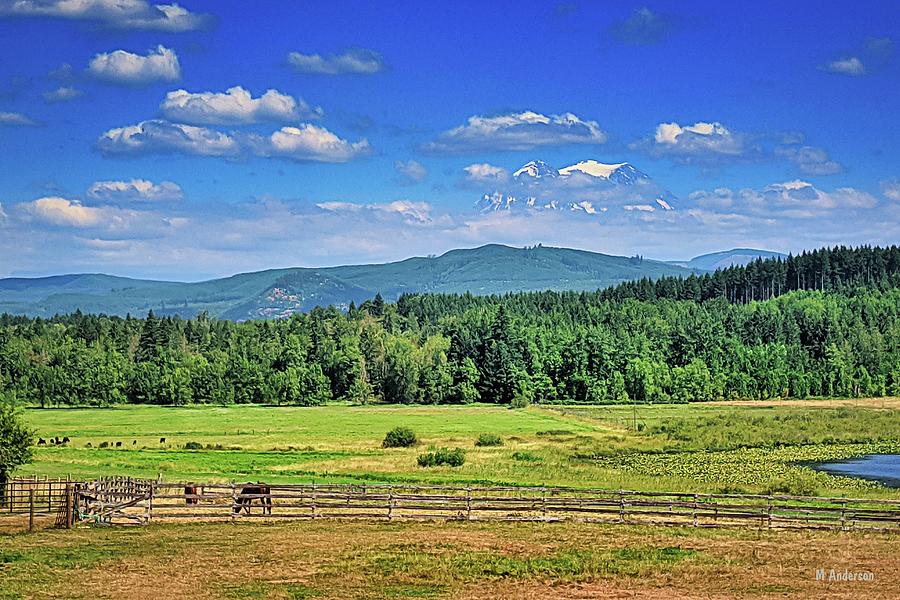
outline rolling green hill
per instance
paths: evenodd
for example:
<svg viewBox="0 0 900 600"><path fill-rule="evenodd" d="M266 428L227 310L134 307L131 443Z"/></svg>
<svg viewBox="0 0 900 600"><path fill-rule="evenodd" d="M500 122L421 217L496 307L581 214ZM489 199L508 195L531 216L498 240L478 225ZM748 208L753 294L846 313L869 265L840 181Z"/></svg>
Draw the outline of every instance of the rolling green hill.
<svg viewBox="0 0 900 600"><path fill-rule="evenodd" d="M141 280L97 274L66 275L31 279L23 278L0 279L0 312L47 317L58 313L83 312L141 316L152 308L157 314L178 314L187 318L205 310L217 317L238 320L283 317L321 305L334 305L344 309L351 302L360 303L379 292L390 301L405 293L422 292L471 293L481 295L540 290L592 290L639 278L691 274L691 269L662 262L561 248L539 247L521 249L498 245L487 245L478 248L454 250L437 257L419 257L391 263L320 268L291 268L240 274L225 278L193 283Z"/></svg>
<svg viewBox="0 0 900 600"><path fill-rule="evenodd" d="M671 264L693 269L713 271L734 266L744 266L757 259L780 258L788 258L785 254L771 251L745 248L738 248L729 250L706 254L695 257L688 261L667 261Z"/></svg>

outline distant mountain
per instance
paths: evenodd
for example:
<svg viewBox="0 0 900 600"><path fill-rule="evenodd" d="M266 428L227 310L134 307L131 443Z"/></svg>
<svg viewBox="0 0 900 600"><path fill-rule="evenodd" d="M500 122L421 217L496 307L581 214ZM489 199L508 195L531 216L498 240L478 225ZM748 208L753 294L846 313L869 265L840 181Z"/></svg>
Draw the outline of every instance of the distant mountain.
<svg viewBox="0 0 900 600"><path fill-rule="evenodd" d="M668 261L669 264L697 270L712 271L733 266L743 266L759 258L787 258L787 255L778 252L763 250L743 248L729 250L706 254L695 257L688 261Z"/></svg>
<svg viewBox="0 0 900 600"><path fill-rule="evenodd" d="M158 314L177 314L188 318L204 310L217 317L238 320L285 317L298 312L307 311L318 305L345 308L352 302L360 303L379 292L390 301L405 293L421 292L470 293L481 295L543 290L593 290L644 277L655 279L663 276L691 274L693 270L663 262L561 248L539 247L521 249L500 245L487 245L478 248L454 250L437 257L419 257L391 263L321 268L290 268L241 274L226 278L194 283L140 280L96 274L68 275L30 279L24 278L0 279L0 312L44 317L80 310L84 312L143 316L151 308Z"/></svg>
<svg viewBox="0 0 900 600"><path fill-rule="evenodd" d="M608 196L609 192L629 189L633 192L625 196L629 199L628 210L673 210L674 195L654 183L648 175L627 162L609 164L590 159L557 169L540 160L532 160L513 172L512 185L504 191L497 190L484 194L476 205L484 212L523 210L564 210L594 215L607 211L611 207L579 197L584 191Z"/></svg>

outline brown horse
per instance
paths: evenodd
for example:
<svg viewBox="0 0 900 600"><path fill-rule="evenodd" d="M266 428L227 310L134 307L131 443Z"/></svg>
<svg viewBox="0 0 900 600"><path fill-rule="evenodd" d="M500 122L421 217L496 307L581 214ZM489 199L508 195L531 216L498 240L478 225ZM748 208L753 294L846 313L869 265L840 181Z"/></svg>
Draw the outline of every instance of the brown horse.
<svg viewBox="0 0 900 600"><path fill-rule="evenodd" d="M251 506L254 500L258 500L262 506L262 510L263 514L271 514L272 510L271 488L267 484L261 483L249 484L242 486L237 496L235 504L233 508L234 514L239 514L243 508L249 516L251 510Z"/></svg>
<svg viewBox="0 0 900 600"><path fill-rule="evenodd" d="M192 484L186 484L184 487L185 500L186 504L199 504L199 488L196 484L190 483Z"/></svg>

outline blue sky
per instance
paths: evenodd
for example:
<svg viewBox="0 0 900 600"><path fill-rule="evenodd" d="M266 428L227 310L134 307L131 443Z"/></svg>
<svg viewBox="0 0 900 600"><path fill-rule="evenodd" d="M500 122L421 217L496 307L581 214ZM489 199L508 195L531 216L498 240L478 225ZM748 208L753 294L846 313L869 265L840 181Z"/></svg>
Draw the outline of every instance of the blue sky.
<svg viewBox="0 0 900 600"><path fill-rule="evenodd" d="M794 251L832 244L897 243L900 232L900 59L900 5L890 2L781 2L726 3L720 2L422 3L328 3L197 1L171 5L135 0L0 0L0 276L93 272L175 279L196 279L265 268L384 261L488 243L559 245L668 259L739 246ZM584 177L561 178L536 187L511 175L531 159L559 168L588 159L609 163L629 162L649 177L634 187ZM505 199L500 210L483 196Z"/></svg>

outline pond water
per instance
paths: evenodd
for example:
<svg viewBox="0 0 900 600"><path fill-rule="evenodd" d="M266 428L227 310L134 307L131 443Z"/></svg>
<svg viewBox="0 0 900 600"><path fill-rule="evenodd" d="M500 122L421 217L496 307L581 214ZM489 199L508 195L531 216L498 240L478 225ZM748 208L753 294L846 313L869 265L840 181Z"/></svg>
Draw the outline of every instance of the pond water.
<svg viewBox="0 0 900 600"><path fill-rule="evenodd" d="M888 486L900 488L900 454L874 454L852 459L823 463L818 463L810 465L814 469L834 475L849 476L879 481Z"/></svg>

